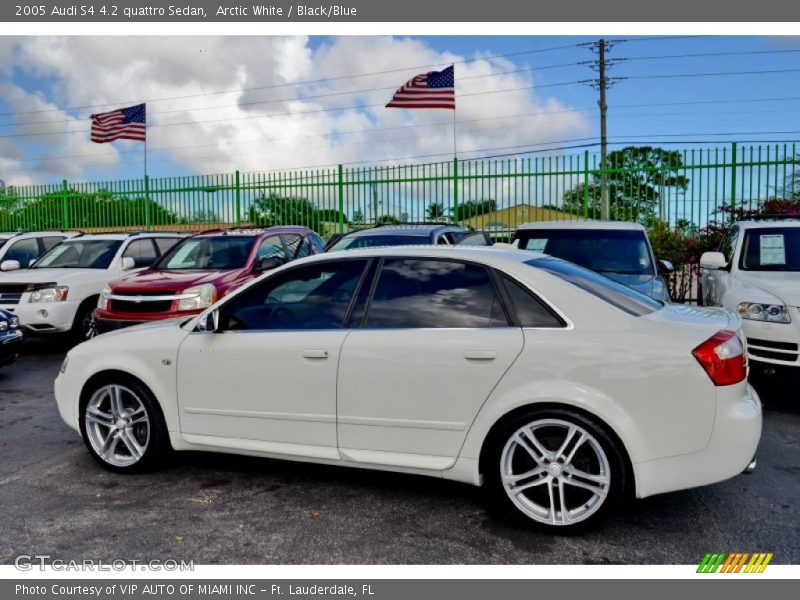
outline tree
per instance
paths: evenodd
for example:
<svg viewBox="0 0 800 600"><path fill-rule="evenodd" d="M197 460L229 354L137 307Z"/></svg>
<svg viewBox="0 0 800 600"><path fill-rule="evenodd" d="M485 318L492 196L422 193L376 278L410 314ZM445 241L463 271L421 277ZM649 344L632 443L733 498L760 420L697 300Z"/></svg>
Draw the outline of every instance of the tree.
<svg viewBox="0 0 800 600"><path fill-rule="evenodd" d="M381 216L376 219L376 225L385 225L398 224L401 222L396 216L386 214Z"/></svg>
<svg viewBox="0 0 800 600"><path fill-rule="evenodd" d="M336 209L329 208L327 209L318 209L321 222L338 223L340 219L340 213L344 224L350 224L346 214L342 213Z"/></svg>
<svg viewBox="0 0 800 600"><path fill-rule="evenodd" d="M267 196L262 196L256 199L248 212L248 220L255 224L263 226L286 225L298 225L305 226L315 231L319 231L322 220L320 212L315 205L306 198L294 197L285 197L272 192Z"/></svg>
<svg viewBox="0 0 800 600"><path fill-rule="evenodd" d="M672 190L685 191L690 180L680 172L683 167L681 153L650 146L631 146L608 154L607 185L611 220L633 220L647 225L659 217L659 203ZM564 211L583 216L585 207L590 218L601 218L601 172L597 170L591 173L589 180L566 192L564 196Z"/></svg>
<svg viewBox="0 0 800 600"><path fill-rule="evenodd" d="M493 199L486 199L482 200L470 200L460 204L458 210L458 215L459 219L467 219L473 217L480 216L497 210L497 202Z"/></svg>
<svg viewBox="0 0 800 600"><path fill-rule="evenodd" d="M193 223L207 224L212 223L219 223L222 221L219 216L215 211L211 210L201 210L196 212L195 212L191 219L192 224Z"/></svg>
<svg viewBox="0 0 800 600"><path fill-rule="evenodd" d="M444 205L440 202L435 202L430 204L426 210L426 214L428 219L432 221L436 221L441 220L444 216Z"/></svg>

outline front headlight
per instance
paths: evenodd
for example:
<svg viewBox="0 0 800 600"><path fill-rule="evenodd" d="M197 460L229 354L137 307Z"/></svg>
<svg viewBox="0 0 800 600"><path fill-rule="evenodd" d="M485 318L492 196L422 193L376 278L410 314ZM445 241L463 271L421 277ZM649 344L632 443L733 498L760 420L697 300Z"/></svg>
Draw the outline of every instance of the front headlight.
<svg viewBox="0 0 800 600"><path fill-rule="evenodd" d="M777 305L758 303L743 302L738 305L738 314L744 319L769 322L782 323L790 323L791 321L787 307L782 305Z"/></svg>
<svg viewBox="0 0 800 600"><path fill-rule="evenodd" d="M188 288L181 293L192 296L188 298L183 298L179 301L178 310L181 311L198 310L210 307L216 301L216 288L210 284L205 284Z"/></svg>
<svg viewBox="0 0 800 600"><path fill-rule="evenodd" d="M20 322L18 316L14 316L9 319L8 324L9 322L9 328L13 330L19 328Z"/></svg>
<svg viewBox="0 0 800 600"><path fill-rule="evenodd" d="M0 320L0 332L4 332L8 330L10 326L9 322L5 320Z"/></svg>
<svg viewBox="0 0 800 600"><path fill-rule="evenodd" d="M64 286L59 286L55 287L51 287L39 289L32 291L29 300L32 303L39 303L63 301L67 300L68 291L68 287Z"/></svg>
<svg viewBox="0 0 800 600"><path fill-rule="evenodd" d="M109 301L108 296L112 293L112 289L110 285L106 285L102 290L100 295L98 301L97 307L103 310L107 310Z"/></svg>

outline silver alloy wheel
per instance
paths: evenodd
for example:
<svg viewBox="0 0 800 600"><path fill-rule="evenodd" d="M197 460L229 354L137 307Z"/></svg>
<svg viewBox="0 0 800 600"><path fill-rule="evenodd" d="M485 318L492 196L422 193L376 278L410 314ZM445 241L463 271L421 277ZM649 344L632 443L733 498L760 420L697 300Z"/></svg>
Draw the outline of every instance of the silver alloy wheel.
<svg viewBox="0 0 800 600"><path fill-rule="evenodd" d="M606 454L598 440L585 429L574 423L560 419L547 418L533 421L520 428L510 436L502 451L500 461L501 480L506 493L513 503L523 514L540 523L558 526L570 525L586 520L601 508L609 492L611 480L610 466Z"/></svg>
<svg viewBox="0 0 800 600"><path fill-rule="evenodd" d="M85 340L91 339L96 336L96 330L95 326L92 312L91 311L84 316L81 324L82 328L83 336Z"/></svg>
<svg viewBox="0 0 800 600"><path fill-rule="evenodd" d="M103 461L113 466L120 467L132 466L140 460L146 451L150 437L150 423L146 408L139 396L129 388L116 384L107 384L96 390L87 403L84 417L86 433L92 448Z"/></svg>

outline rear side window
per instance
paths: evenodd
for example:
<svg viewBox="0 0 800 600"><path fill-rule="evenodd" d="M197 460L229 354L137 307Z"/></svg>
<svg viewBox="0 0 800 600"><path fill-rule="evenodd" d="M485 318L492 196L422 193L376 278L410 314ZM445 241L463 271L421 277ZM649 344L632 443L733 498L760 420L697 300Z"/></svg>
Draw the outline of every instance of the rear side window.
<svg viewBox="0 0 800 600"><path fill-rule="evenodd" d="M144 267L152 265L155 261L157 257L156 249L152 240L147 238L132 241L128 246L124 252L123 257L128 257L133 258L136 267Z"/></svg>
<svg viewBox="0 0 800 600"><path fill-rule="evenodd" d="M429 259L391 259L384 262L378 277L373 298L368 310L365 327L370 328L475 328L509 326L508 321L488 272L484 267L461 262Z"/></svg>
<svg viewBox="0 0 800 600"><path fill-rule="evenodd" d="M311 246L309 240L305 237L300 235L291 235L286 235L282 237L286 245L290 259L296 259L308 256L311 252Z"/></svg>
<svg viewBox="0 0 800 600"><path fill-rule="evenodd" d="M513 310L521 327L552 328L562 328L566 326L563 320L538 298L520 284L505 275L501 275L500 280L511 302Z"/></svg>
<svg viewBox="0 0 800 600"><path fill-rule="evenodd" d="M182 238L154 238L157 247L160 255L163 255L179 242Z"/></svg>
<svg viewBox="0 0 800 600"><path fill-rule="evenodd" d="M530 260L525 263L533 267L541 269L574 285L627 313L637 317L649 314L661 309L663 304L626 286L594 272L563 260L551 258L539 258Z"/></svg>
<svg viewBox="0 0 800 600"><path fill-rule="evenodd" d="M40 239L42 243L44 248L44 252L47 252L54 247L60 243L66 238L63 237L45 237Z"/></svg>

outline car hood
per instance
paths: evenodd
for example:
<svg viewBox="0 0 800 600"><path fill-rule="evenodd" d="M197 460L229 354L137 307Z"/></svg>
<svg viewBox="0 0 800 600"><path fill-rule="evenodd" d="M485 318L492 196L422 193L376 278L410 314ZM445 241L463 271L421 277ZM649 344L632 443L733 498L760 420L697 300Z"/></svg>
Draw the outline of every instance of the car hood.
<svg viewBox="0 0 800 600"><path fill-rule="evenodd" d="M130 292L146 290L150 291L161 290L179 291L191 287L203 284L211 284L217 286L223 286L237 279L241 274L243 270L220 270L206 271L184 270L155 270L149 269L140 273L120 279L111 284L114 291L126 291Z"/></svg>
<svg viewBox="0 0 800 600"><path fill-rule="evenodd" d="M146 335L151 334L156 330L162 330L178 328L184 322L192 319L192 317L184 316L168 319L158 320L111 331L97 336L93 339L104 340L116 337L130 335Z"/></svg>
<svg viewBox="0 0 800 600"><path fill-rule="evenodd" d="M738 278L741 281L758 288L779 299L786 305L800 307L800 272L740 272ZM759 301L759 299L742 298L742 300Z"/></svg>
<svg viewBox="0 0 800 600"><path fill-rule="evenodd" d="M61 285L69 285L72 281L103 280L109 279L109 270L105 269L61 268L35 268L33 269L23 269L15 271L6 272L0 275L0 283L41 283L52 282Z"/></svg>

